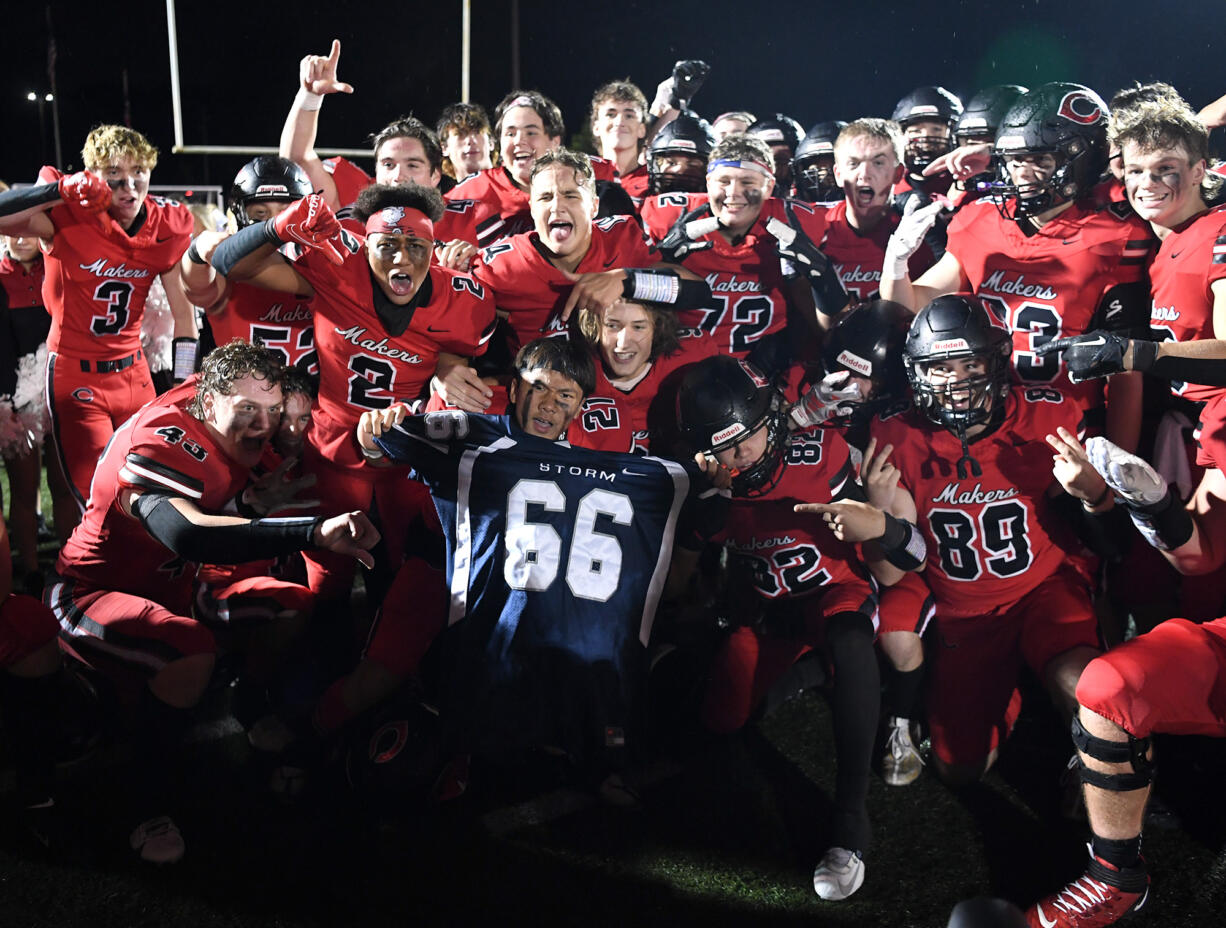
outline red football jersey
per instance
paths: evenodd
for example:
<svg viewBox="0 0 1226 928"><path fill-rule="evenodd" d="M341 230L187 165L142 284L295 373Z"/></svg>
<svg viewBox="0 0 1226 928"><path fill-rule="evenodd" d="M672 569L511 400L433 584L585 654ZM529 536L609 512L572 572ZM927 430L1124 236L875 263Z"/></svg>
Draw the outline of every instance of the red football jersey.
<svg viewBox="0 0 1226 928"><path fill-rule="evenodd" d="M186 388L146 406L118 429L98 463L85 515L58 556L56 572L96 588L124 592L150 599L178 614L190 615L194 567L151 537L137 519L124 513L117 502L122 491L128 488L161 493L190 500L204 512L219 513L244 487L250 474L216 445L205 425L172 401L189 397L194 391Z"/></svg>
<svg viewBox="0 0 1226 928"><path fill-rule="evenodd" d="M855 479L846 443L835 431L818 429L795 432L789 436L781 478L771 490L760 497L734 497L724 529L713 540L725 543L731 556L752 561L755 590L761 598L772 600L818 594L827 587L852 580L862 581L868 576L854 545L838 540L819 517L799 516L792 510L795 504L803 502L828 503Z"/></svg>
<svg viewBox="0 0 1226 928"><path fill-rule="evenodd" d="M503 238L530 231L534 226L529 209L528 192L514 183L505 168L500 166L484 170L460 183L444 196L447 203L443 218L435 225L436 238L443 241L462 239L483 248Z"/></svg>
<svg viewBox="0 0 1226 928"><path fill-rule="evenodd" d="M1078 435L1083 415L1077 404L1053 388L1016 386L1008 396L1004 422L990 434L970 443L970 452L983 474L960 480L955 466L963 451L957 436L912 408L872 421L871 432L879 448L889 443L894 447L890 460L901 472L900 484L912 494L928 548L925 578L937 601L939 615L966 617L978 615L987 603L994 607L1015 602L1056 571L1067 556L1065 534L1055 526L1048 492L1053 483L1052 450L1044 438L1061 426Z"/></svg>
<svg viewBox="0 0 1226 928"><path fill-rule="evenodd" d="M1156 339L1183 342L1214 338L1212 283L1226 277L1226 206L1219 206L1195 217L1174 230L1164 239L1150 268L1152 303L1150 324ZM1205 401L1222 392L1222 388L1173 381L1172 392L1193 401Z"/></svg>
<svg viewBox="0 0 1226 928"><path fill-rule="evenodd" d="M238 338L260 344L279 355L286 365L298 367L306 373L317 374L319 369L314 342L313 315L308 301L300 301L291 294L271 290L239 282L229 285L224 308L218 313L209 315L208 320L218 347Z"/></svg>
<svg viewBox="0 0 1226 928"><path fill-rule="evenodd" d="M787 309L776 239L766 231L766 223L773 217L786 221L781 200L770 198L764 204L759 219L739 244L732 245L716 230L703 238L714 243L710 249L690 253L682 262L687 269L705 278L712 291L713 303L707 308L677 312L681 326L699 329L714 337L721 352L744 358L761 338L784 329L787 323ZM646 198L641 209L644 226L655 241L660 242L683 213L693 211L707 201L707 194L673 192ZM817 243L821 240L824 226L817 213L807 204L795 204L802 207L794 212L808 235Z"/></svg>
<svg viewBox="0 0 1226 928"><path fill-rule="evenodd" d="M1226 391L1220 391L1208 401L1201 411L1196 437L1198 445L1196 463L1202 467L1222 469L1226 464Z"/></svg>
<svg viewBox="0 0 1226 928"><path fill-rule="evenodd" d="M948 232L948 250L959 260L971 288L1013 336L1013 367L1021 382L1053 385L1088 408L1102 405L1103 380L1099 379L1072 385L1065 365L1056 354L1038 357L1034 350L1055 338L1078 335L1097 327L1132 335L1147 322L1114 305L1099 307L1104 295L1115 285L1141 281L1157 241L1150 228L1125 206L1095 210L1076 203L1029 236L1014 221L1003 218L993 200L986 198L968 204L952 219Z"/></svg>
<svg viewBox="0 0 1226 928"><path fill-rule="evenodd" d="M538 248L539 236L532 231L497 243L483 250L472 270L473 276L490 291L499 312L506 315L516 340L513 350L542 335L565 334L565 326L559 321L559 315L573 286L563 272L553 266ZM643 268L652 266L659 260L654 248L632 217L612 216L594 221L589 249L575 270L579 274L622 268Z"/></svg>
<svg viewBox="0 0 1226 928"><path fill-rule="evenodd" d="M422 395L434 373L440 350L471 357L483 353L495 322L494 305L483 287L470 276L433 265L429 269L430 296L427 304L401 309L408 318L404 330L397 335L386 331L374 308L376 297L362 240L349 237L345 244L352 249L339 268L316 250L305 251L295 262L295 267L316 291L312 303L321 384L307 440L336 466L364 467L353 433L362 412L416 399Z"/></svg>
<svg viewBox="0 0 1226 928"><path fill-rule="evenodd" d="M648 171L646 165L640 165L633 170L624 175L619 175L617 179L620 184L633 200L636 206L642 203L647 194L649 179Z"/></svg>
<svg viewBox="0 0 1226 928"><path fill-rule="evenodd" d="M88 214L73 202L56 205L48 213L56 231L50 246L44 243L46 275L43 296L53 320L47 349L76 357L101 360L122 358L133 354L141 348L140 330L146 299L154 278L177 264L189 245L194 222L188 208L174 201L151 195L144 202L145 221L131 237L109 214Z"/></svg>
<svg viewBox="0 0 1226 928"><path fill-rule="evenodd" d="M825 216L826 232L818 244L831 260L847 292L854 302L862 302L878 298L886 244L901 218L894 210L888 210L885 217L869 232L861 233L850 224L847 217L847 204L845 200L828 208ZM908 266L913 280L935 263L934 255L927 244L922 244L909 261Z"/></svg>

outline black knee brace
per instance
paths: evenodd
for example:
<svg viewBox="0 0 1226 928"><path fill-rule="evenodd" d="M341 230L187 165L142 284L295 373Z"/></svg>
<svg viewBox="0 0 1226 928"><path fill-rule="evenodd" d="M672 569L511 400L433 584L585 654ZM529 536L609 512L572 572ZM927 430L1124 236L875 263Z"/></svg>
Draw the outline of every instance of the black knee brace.
<svg viewBox="0 0 1226 928"><path fill-rule="evenodd" d="M1089 733L1080 722L1079 715L1075 713L1072 720L1071 731L1073 741L1079 752L1078 761L1082 781L1105 790L1120 792L1137 790L1149 786L1154 777L1154 765L1146 755L1152 742L1150 737L1137 738L1128 733L1128 742L1118 742L1100 738ZM1130 773L1107 774L1087 767L1080 755L1082 753L1106 763L1118 764L1129 763L1133 769Z"/></svg>

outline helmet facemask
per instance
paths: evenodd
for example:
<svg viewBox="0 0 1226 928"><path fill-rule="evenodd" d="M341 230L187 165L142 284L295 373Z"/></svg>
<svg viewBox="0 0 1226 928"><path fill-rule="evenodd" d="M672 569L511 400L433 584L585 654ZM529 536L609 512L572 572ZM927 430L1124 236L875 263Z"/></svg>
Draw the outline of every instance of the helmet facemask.
<svg viewBox="0 0 1226 928"><path fill-rule="evenodd" d="M1001 339L999 351L988 354L950 354L907 359L907 371L916 407L935 423L950 430L958 437L962 447L962 456L957 463L958 476L961 480L967 478L967 464L975 477L982 476L982 469L970 453L967 431L977 426L997 424L1003 416L1010 385L1010 347L1007 339ZM980 357L985 363L984 373L934 385L928 375L932 364L946 359Z"/></svg>
<svg viewBox="0 0 1226 928"><path fill-rule="evenodd" d="M757 497L765 495L776 485L782 475L785 444L788 434L786 405L783 395L774 389L768 407L760 421L739 440L743 441L764 426L767 430L767 442L761 457L751 467L733 472L731 488L733 495L741 497ZM733 447L740 441L732 441L713 448L711 453Z"/></svg>

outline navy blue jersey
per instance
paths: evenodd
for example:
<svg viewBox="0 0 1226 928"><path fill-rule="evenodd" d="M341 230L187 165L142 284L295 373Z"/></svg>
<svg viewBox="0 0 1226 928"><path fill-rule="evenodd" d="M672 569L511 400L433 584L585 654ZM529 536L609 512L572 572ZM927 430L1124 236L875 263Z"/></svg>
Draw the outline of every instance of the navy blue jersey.
<svg viewBox="0 0 1226 928"><path fill-rule="evenodd" d="M582 449L527 434L510 418L447 411L411 417L376 441L391 459L410 464L431 490L448 543L446 568L450 591L450 624L463 621L458 668L469 697L483 703L481 723L510 708L506 699L491 703L489 693L507 685L539 709L548 698L537 670L545 658L556 680L560 667L605 667L620 677L646 644L668 571L677 518L690 491L692 471L678 463L655 458Z"/></svg>

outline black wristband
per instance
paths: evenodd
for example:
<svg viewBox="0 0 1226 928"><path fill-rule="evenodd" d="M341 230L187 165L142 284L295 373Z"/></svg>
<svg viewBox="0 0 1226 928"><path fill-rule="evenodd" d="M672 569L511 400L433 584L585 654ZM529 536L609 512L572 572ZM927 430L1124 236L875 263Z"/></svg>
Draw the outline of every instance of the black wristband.
<svg viewBox="0 0 1226 928"><path fill-rule="evenodd" d="M1153 341L1143 340L1131 340L1132 354L1131 370L1143 372L1151 370L1157 357L1158 343Z"/></svg>
<svg viewBox="0 0 1226 928"><path fill-rule="evenodd" d="M1172 488L1168 488L1166 496L1158 503L1142 506L1125 500L1134 524L1150 544L1161 550L1174 550L1187 543L1195 530L1192 518Z"/></svg>
<svg viewBox="0 0 1226 928"><path fill-rule="evenodd" d="M903 571L913 571L921 566L926 558L926 544L922 536L909 521L899 519L885 512L886 530L876 542L889 563Z"/></svg>
<svg viewBox="0 0 1226 928"><path fill-rule="evenodd" d="M10 215L47 204L60 199L59 183L50 183L8 190L0 194L0 216Z"/></svg>
<svg viewBox="0 0 1226 928"><path fill-rule="evenodd" d="M1147 370L1148 375L1171 381L1179 381L1209 386L1226 386L1226 359L1203 357L1193 358L1168 356L1154 358Z"/></svg>
<svg viewBox="0 0 1226 928"><path fill-rule="evenodd" d="M187 258L194 264L203 266L208 264L198 252L196 239L193 239L189 245L186 254Z"/></svg>

